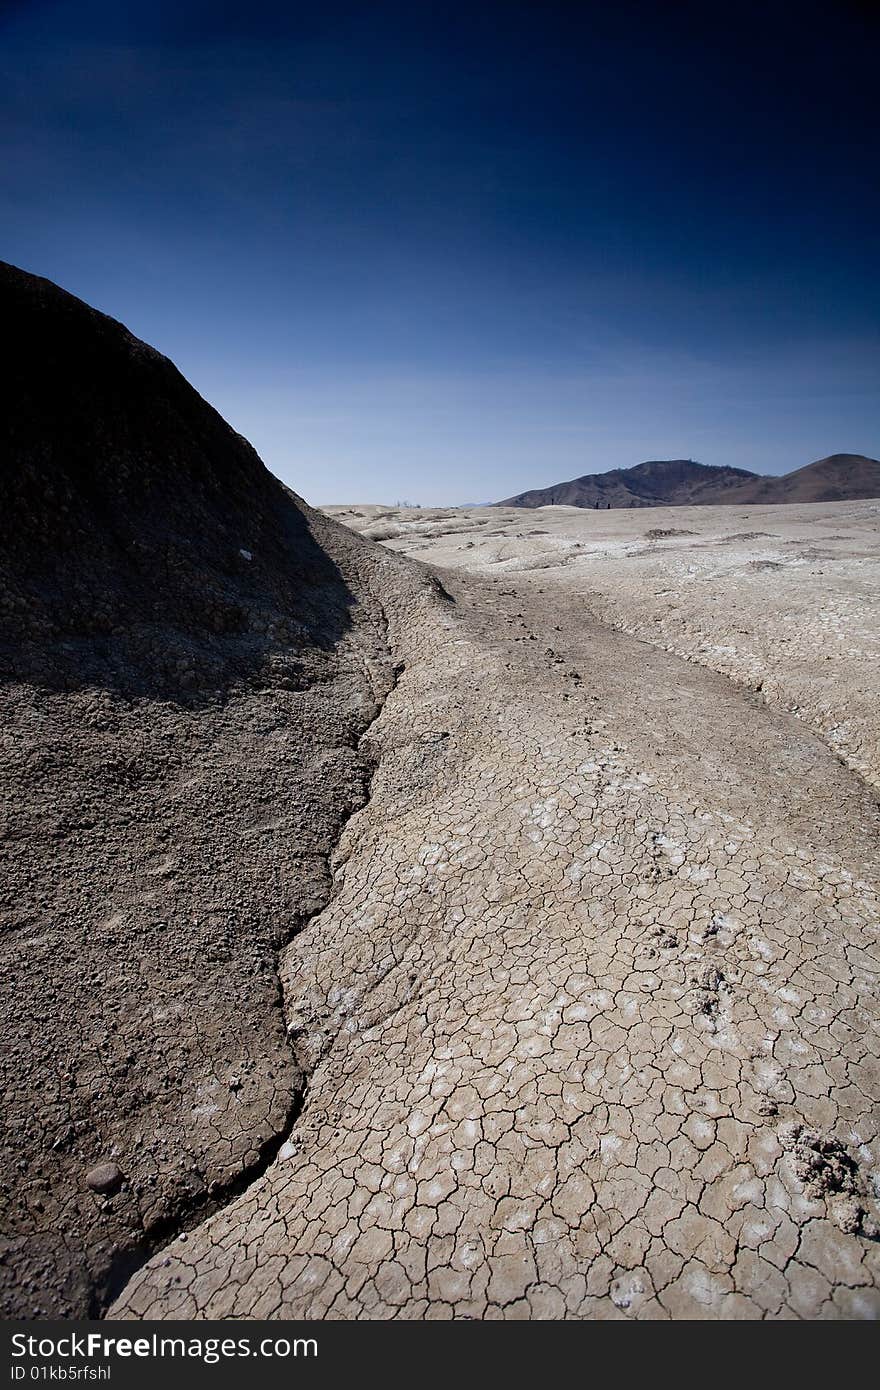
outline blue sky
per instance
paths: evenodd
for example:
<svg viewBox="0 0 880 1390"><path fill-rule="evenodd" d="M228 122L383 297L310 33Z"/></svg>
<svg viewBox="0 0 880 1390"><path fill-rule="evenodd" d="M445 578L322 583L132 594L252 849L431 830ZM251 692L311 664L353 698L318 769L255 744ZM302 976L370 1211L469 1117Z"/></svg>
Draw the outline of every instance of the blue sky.
<svg viewBox="0 0 880 1390"><path fill-rule="evenodd" d="M819 4L738 6L563 3L375 4L71 3L0 3L0 97L5 149L0 188L4 258L57 281L155 344L259 451L269 467L312 502L419 500L425 504L484 500L653 457L682 457L781 473L837 450L880 454L880 319L876 72L879 33L868 6Z"/></svg>

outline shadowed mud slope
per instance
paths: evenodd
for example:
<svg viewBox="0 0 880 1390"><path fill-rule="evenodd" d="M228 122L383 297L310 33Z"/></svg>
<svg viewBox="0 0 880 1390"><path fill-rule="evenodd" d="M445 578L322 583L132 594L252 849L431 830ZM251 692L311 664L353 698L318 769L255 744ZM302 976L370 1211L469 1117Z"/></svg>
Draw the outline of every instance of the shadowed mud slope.
<svg viewBox="0 0 880 1390"><path fill-rule="evenodd" d="M368 736L378 762L368 804L348 821L335 857L332 901L282 952L281 971L297 1055L311 1078L303 1110L276 1158L245 1193L138 1271L112 1308L120 1317L517 1318L869 1318L880 1312L877 1182L878 813L875 795L806 725L714 672L602 625L566 591L509 568L499 580L449 571L441 577L455 604L389 611L390 640L406 667ZM480 519L444 518L473 536ZM405 515L375 525L407 527Z"/></svg>
<svg viewBox="0 0 880 1390"><path fill-rule="evenodd" d="M269 475L257 457L162 357L115 324L49 283L5 266L0 269L0 305L11 344L0 492L0 850L2 857L0 1054L2 1227L1 1307L5 1316L72 1315L97 1310L155 1239L221 1199L278 1148L299 1102L303 1076L287 1035L276 962L278 948L328 899L328 856L344 820L366 797L373 764L358 743L394 681L383 608L384 589L405 593L411 568L312 512Z"/></svg>

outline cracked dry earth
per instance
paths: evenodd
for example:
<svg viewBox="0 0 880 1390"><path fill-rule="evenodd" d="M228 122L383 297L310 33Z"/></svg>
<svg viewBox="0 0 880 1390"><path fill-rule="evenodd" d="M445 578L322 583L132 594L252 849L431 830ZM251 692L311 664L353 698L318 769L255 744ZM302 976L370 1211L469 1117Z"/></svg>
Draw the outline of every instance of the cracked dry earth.
<svg viewBox="0 0 880 1390"><path fill-rule="evenodd" d="M391 649L405 668L366 737L377 765L368 802L349 819L335 854L332 899L281 952L287 1030L308 1083L302 1111L273 1162L244 1192L202 1224L161 1249L131 1278L110 1311L120 1318L874 1318L880 1313L878 1218L878 807L875 793L803 722L710 670L608 627L533 576L506 572L501 583L462 572L442 574L454 604L427 589L387 611Z"/></svg>
<svg viewBox="0 0 880 1390"><path fill-rule="evenodd" d="M594 510L559 505L538 508L390 509L373 506L327 508L337 519L389 548L437 565L517 582L532 593L543 590L546 607L581 605L608 625L723 674L809 724L855 770L880 791L880 678L880 500L764 506L733 505Z"/></svg>

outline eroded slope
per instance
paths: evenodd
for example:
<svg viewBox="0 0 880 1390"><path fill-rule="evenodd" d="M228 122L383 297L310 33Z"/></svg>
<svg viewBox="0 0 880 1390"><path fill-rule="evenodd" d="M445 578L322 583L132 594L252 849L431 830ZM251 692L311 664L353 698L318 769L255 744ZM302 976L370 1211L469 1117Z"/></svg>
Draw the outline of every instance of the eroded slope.
<svg viewBox="0 0 880 1390"><path fill-rule="evenodd" d="M269 1159L295 1114L303 1078L287 1037L277 973L277 949L328 899L328 857L346 817L364 802L373 765L358 743L395 680L382 603L384 588L406 589L410 569L313 513L266 472L256 455L156 352L55 286L0 266L4 326L13 344L0 487L0 851L2 855L0 1059L3 1260L0 1264L0 1308L6 1316L81 1316L97 1310L155 1240L227 1195Z"/></svg>

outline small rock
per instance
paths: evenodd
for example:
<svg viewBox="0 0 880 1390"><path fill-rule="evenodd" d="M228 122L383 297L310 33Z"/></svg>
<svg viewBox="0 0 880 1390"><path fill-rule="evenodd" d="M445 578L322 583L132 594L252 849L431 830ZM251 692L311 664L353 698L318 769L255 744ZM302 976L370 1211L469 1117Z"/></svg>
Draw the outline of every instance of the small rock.
<svg viewBox="0 0 880 1390"><path fill-rule="evenodd" d="M88 1172L85 1177L86 1185L93 1191L105 1194L114 1193L122 1184L124 1175L118 1165L112 1162L105 1162L97 1165Z"/></svg>

